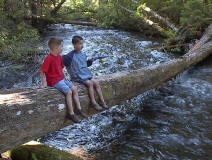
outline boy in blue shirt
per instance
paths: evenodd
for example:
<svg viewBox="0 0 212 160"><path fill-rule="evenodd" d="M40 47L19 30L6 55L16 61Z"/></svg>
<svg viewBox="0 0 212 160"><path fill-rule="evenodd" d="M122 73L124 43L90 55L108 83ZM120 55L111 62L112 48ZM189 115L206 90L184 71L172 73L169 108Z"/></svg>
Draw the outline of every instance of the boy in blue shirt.
<svg viewBox="0 0 212 160"><path fill-rule="evenodd" d="M69 53L68 54L63 56L64 65L67 67L68 72L70 75L72 80L86 85L88 88L88 92L91 102L92 106L97 110L100 111L104 109L102 108L108 108L104 100L100 86L98 81L94 79L93 80L93 75L88 67L92 65L93 60L92 59L87 61L87 57L86 54L81 51L83 47L83 42L84 44L83 38L79 36L74 36L72 40L72 42L74 46L74 50ZM100 103L98 104L95 99L94 94L94 88L100 100ZM98 105L100 104L101 106Z"/></svg>

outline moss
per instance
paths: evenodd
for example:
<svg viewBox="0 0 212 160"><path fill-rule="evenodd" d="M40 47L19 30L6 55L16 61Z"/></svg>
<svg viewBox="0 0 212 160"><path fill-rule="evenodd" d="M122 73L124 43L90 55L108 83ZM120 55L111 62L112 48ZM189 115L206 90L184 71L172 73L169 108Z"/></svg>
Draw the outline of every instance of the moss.
<svg viewBox="0 0 212 160"><path fill-rule="evenodd" d="M35 145L23 145L14 149L11 152L10 150L10 155L13 160L81 160L81 158L75 156L63 151L61 151L57 149L50 147L47 146L42 144L39 144Z"/></svg>

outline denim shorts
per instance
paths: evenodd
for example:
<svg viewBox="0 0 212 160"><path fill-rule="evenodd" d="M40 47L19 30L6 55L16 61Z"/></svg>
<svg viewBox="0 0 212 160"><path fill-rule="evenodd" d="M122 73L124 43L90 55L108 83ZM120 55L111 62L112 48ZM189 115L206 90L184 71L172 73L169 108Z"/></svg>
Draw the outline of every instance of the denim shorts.
<svg viewBox="0 0 212 160"><path fill-rule="evenodd" d="M75 80L76 82L84 84L89 80L93 79L91 78L88 78L84 79L79 79Z"/></svg>
<svg viewBox="0 0 212 160"><path fill-rule="evenodd" d="M54 87L61 92L66 95L67 95L67 94L74 85L73 83L69 81L64 78L64 79L60 81L53 86Z"/></svg>

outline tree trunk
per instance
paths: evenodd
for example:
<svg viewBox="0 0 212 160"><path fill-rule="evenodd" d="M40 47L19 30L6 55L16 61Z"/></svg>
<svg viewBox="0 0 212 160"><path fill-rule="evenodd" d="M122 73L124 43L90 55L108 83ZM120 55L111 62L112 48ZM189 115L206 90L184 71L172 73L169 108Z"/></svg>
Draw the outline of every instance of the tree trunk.
<svg viewBox="0 0 212 160"><path fill-rule="evenodd" d="M51 16L55 16L59 10L66 1L67 0L62 0L51 12Z"/></svg>
<svg viewBox="0 0 212 160"><path fill-rule="evenodd" d="M8 9L9 5L8 0L4 0L3 3L3 10L6 14L8 12L9 8Z"/></svg>
<svg viewBox="0 0 212 160"><path fill-rule="evenodd" d="M37 25L37 5L35 0L30 0L31 14L32 19L31 22L32 26Z"/></svg>
<svg viewBox="0 0 212 160"><path fill-rule="evenodd" d="M64 97L60 92L53 88L42 89L36 88L24 88L22 89L13 89L0 91L0 116L1 120L0 125L0 137L1 141L0 146L0 153L4 152L10 149L26 142L40 137L57 130L71 123L65 119L66 110ZM138 70L126 72L126 71L99 77L98 78L106 101L109 106L122 103L123 101L134 97L145 92L146 91L159 86L191 66L201 61L212 53L212 40L210 40L212 33L212 25L210 25L204 36L200 39L199 43L194 46L196 47L183 56L181 58L164 63L146 67ZM79 84L79 92L80 100L83 110L89 114L90 116L96 113L89 105L89 98L87 92L87 88Z"/></svg>

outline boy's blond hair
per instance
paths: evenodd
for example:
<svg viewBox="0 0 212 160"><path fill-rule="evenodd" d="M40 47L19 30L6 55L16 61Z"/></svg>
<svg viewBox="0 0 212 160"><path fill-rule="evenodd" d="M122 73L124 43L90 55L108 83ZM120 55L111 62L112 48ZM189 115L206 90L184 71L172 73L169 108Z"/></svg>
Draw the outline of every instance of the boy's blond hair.
<svg viewBox="0 0 212 160"><path fill-rule="evenodd" d="M53 37L49 40L48 45L50 49L51 50L55 48L56 47L58 47L62 44L63 40L56 37Z"/></svg>

